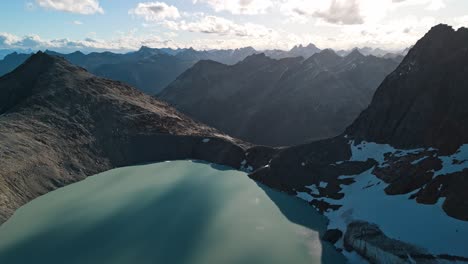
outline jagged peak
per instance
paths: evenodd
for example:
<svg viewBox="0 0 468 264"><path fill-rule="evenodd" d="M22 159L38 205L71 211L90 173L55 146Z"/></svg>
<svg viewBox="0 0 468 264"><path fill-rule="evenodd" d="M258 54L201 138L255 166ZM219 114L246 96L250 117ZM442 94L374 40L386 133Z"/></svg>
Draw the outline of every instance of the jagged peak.
<svg viewBox="0 0 468 264"><path fill-rule="evenodd" d="M365 55L364 55L360 52L358 48L354 48L345 58L349 60L351 60L360 59L365 57Z"/></svg>
<svg viewBox="0 0 468 264"><path fill-rule="evenodd" d="M337 56L339 57L338 53L337 55L336 52L332 49L324 49L317 53L317 55L322 55L333 56Z"/></svg>
<svg viewBox="0 0 468 264"><path fill-rule="evenodd" d="M1 77L0 78L0 84L4 86L0 88L0 98L5 99L0 101L0 114L3 113L15 105L36 92L49 88L51 86L43 84L38 86L38 81L43 74L52 73L51 76L58 76L63 77L64 73L71 72L72 66L62 58L49 55L41 51L39 51L31 56L20 66L11 72ZM53 77L44 78L45 81L52 81Z"/></svg>
<svg viewBox="0 0 468 264"><path fill-rule="evenodd" d="M271 60L271 58L266 55L266 54L262 52L263 53L258 53L247 56L242 62L246 62L258 60L263 60L268 59L266 60Z"/></svg>
<svg viewBox="0 0 468 264"><path fill-rule="evenodd" d="M405 58L404 62L411 61L409 62L419 61L423 64L428 63L435 58L440 57L444 57L450 54L454 54L455 50L461 50L466 49L468 41L468 29L462 27L455 31L452 26L445 24L438 24L430 29L410 50L408 54Z"/></svg>
<svg viewBox="0 0 468 264"><path fill-rule="evenodd" d="M296 45L290 50L293 51L300 49L319 49L312 43L310 43L306 46L305 46L302 44Z"/></svg>
<svg viewBox="0 0 468 264"><path fill-rule="evenodd" d="M143 47L142 45L138 51L141 52L142 51L153 50L153 48L151 48L148 46L143 45Z"/></svg>
<svg viewBox="0 0 468 264"><path fill-rule="evenodd" d="M248 47L244 47L235 49L235 50L240 51L254 51L254 52L256 51L255 48L254 48L251 46L246 46Z"/></svg>
<svg viewBox="0 0 468 264"><path fill-rule="evenodd" d="M324 49L319 52L314 54L303 63L306 64L307 64L314 61L319 61L328 65L333 64L338 61L342 60L342 57L337 54L336 53L334 50L330 49Z"/></svg>
<svg viewBox="0 0 468 264"><path fill-rule="evenodd" d="M45 52L39 51L32 55L27 59L23 65L33 64L37 64L44 65L59 61L60 59L59 57L52 55L50 55L47 53L46 52L51 52L47 50Z"/></svg>
<svg viewBox="0 0 468 264"><path fill-rule="evenodd" d="M53 55L48 54L45 52L39 51L32 55L21 65L10 73L6 75L13 76L19 76L23 79L37 79L39 75L48 72L57 72L64 73L71 72L69 73L78 72L87 72L82 68L74 65L68 62L65 58Z"/></svg>
<svg viewBox="0 0 468 264"><path fill-rule="evenodd" d="M455 31L452 26L449 26L451 25L441 23L441 24L436 25L431 28L428 32L427 34L432 34L440 32L448 32L452 33L455 32Z"/></svg>
<svg viewBox="0 0 468 264"><path fill-rule="evenodd" d="M307 61L319 58L341 58L334 50L330 49L324 49L317 53L316 53L310 57Z"/></svg>

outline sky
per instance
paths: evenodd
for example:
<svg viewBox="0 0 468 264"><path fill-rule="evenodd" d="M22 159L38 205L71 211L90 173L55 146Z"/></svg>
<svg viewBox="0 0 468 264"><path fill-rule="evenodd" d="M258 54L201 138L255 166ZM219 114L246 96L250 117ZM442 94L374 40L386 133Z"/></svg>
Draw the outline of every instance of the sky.
<svg viewBox="0 0 468 264"><path fill-rule="evenodd" d="M88 51L123 51L138 50L142 45L157 48L162 47L208 49L225 49L251 46L259 50L266 49L289 49L296 45L313 43L320 48L349 49L356 47L366 47L380 48L390 51L402 50L412 45L433 26L440 23L450 24L455 28L463 26L468 27L468 0L163 0L157 1L125 0L2 0L0 4L0 49L50 49L64 52L77 50Z"/></svg>

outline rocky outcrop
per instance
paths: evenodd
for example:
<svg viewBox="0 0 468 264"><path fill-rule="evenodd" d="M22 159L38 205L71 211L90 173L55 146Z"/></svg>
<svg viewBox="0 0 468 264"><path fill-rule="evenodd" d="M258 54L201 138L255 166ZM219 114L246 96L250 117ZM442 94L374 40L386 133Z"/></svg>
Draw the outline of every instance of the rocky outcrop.
<svg viewBox="0 0 468 264"><path fill-rule="evenodd" d="M319 189L320 192L317 197L325 196L338 198L342 197L340 185L353 183L348 179L339 179L339 176L346 175L355 175L370 169L377 163L373 160L369 160L364 162L358 161L349 161L351 154L347 138L339 137L330 139L318 141L305 145L276 150L268 164L251 173L250 177L271 187L293 194L307 189L303 187L326 182L328 187ZM324 204L318 207L324 212L329 207Z"/></svg>
<svg viewBox="0 0 468 264"><path fill-rule="evenodd" d="M95 174L112 168L143 163L167 160L198 159L239 168L246 158L245 151L250 145L234 139L200 123L194 121L164 103L144 94L133 88L118 82L95 77L84 69L71 65L63 59L42 53L34 55L15 71L0 78L0 224L4 221L20 206L40 195Z"/></svg>
<svg viewBox="0 0 468 264"><path fill-rule="evenodd" d="M442 198L446 198L443 202L443 208L447 214L461 220L468 220L467 195L461 190L467 186L466 175L468 169L445 173L437 172L442 169L442 157L455 152L463 144L468 143L468 110L465 105L468 95L468 91L465 86L468 67L468 29L461 28L456 31L445 25L439 25L430 30L411 50L397 70L388 76L379 88L371 104L346 131L346 135L280 150L275 152L268 166L251 173L251 177L275 188L295 194L302 191L307 191L306 187L321 181L329 183L326 188L318 188L317 197L341 197L339 184L347 184L337 178L341 175L356 175L372 168L372 173L389 185L385 189L386 195L398 195L416 192L412 198L420 203L434 204ZM375 166L377 161L370 159L366 162L348 162L351 155L350 142L356 143L360 141L387 143L395 147L412 148L427 147L412 154L387 153L384 166ZM322 212L336 207L324 201L312 201ZM465 164L466 160L453 159L449 165ZM350 56L356 58L363 57L355 50ZM324 56L324 52L316 55Z"/></svg>
<svg viewBox="0 0 468 264"><path fill-rule="evenodd" d="M372 224L365 222L354 222L348 225L344 238L344 243L347 250L354 250L372 263L387 264L429 263L439 263L434 260L436 259L423 250L409 244L393 239L389 238L381 231L377 225Z"/></svg>
<svg viewBox="0 0 468 264"><path fill-rule="evenodd" d="M468 263L468 258L456 256L444 255L431 255L426 251L415 246L398 240L387 237L377 225L361 221L357 221L349 224L344 237L344 244L346 249L350 251L354 250L359 254L365 258L371 263L388 264L409 264L413 263L424 264L449 263L457 262L458 263Z"/></svg>
<svg viewBox="0 0 468 264"><path fill-rule="evenodd" d="M343 58L336 54L331 50L323 50L307 59L293 58L274 60L263 54L253 55L234 65L230 66L211 61L201 61L181 75L161 93L157 96L170 103L179 110L207 124L238 138L260 145L279 146L302 144L307 141L329 138L339 134L368 106L375 90L386 75L395 69L398 63L393 60L361 55L357 50Z"/></svg>
<svg viewBox="0 0 468 264"><path fill-rule="evenodd" d="M337 229L329 229L331 230L327 230L322 237L323 240L332 243L330 244L335 244L343 236L343 232L341 230Z"/></svg>
<svg viewBox="0 0 468 264"><path fill-rule="evenodd" d="M421 229L441 234L450 234L444 241L414 240L415 245L422 245L432 252L421 251L406 243L386 237L378 227L367 224L355 224L347 233L348 245L375 263L426 263L452 261L466 261L466 250L461 246L466 240L466 225L463 221L468 221L467 192L468 184L467 111L464 103L468 97L466 86L467 66L467 29L462 28L455 31L444 24L433 28L410 52L396 71L388 76L378 90L371 104L349 128L340 136L293 147L278 149L273 155L267 166L261 167L249 175L254 179L301 198L329 217L331 222L329 228L345 228L351 221L374 219L372 213L379 210L394 210L394 218L385 219L377 218L384 230L399 237L394 225L404 225L411 222L412 227L422 225ZM420 238L421 230L405 232ZM454 247L447 247L442 243L453 243Z"/></svg>

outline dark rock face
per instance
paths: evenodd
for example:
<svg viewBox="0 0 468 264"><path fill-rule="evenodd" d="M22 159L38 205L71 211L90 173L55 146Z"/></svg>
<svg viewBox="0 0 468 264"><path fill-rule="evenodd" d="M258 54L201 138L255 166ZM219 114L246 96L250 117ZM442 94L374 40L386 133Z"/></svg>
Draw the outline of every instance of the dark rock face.
<svg viewBox="0 0 468 264"><path fill-rule="evenodd" d="M388 76L377 92L371 104L347 130L343 135L335 138L277 150L268 165L253 172L251 177L268 185L304 199L321 212L325 213L342 209L339 213L353 212L352 204L339 203L357 192L341 193L342 186L355 184L356 177L346 177L346 182L338 175L355 175L365 171L367 176L374 176L380 179L376 183L372 180L361 189L373 188L382 183L380 192L375 194L376 199L380 199L379 195L407 195L409 203L429 204L434 205L441 201L443 211L450 217L468 222L468 197L466 191L468 187L468 166L465 149L459 146L468 143L467 132L468 111L465 102L468 97L467 80L468 45L467 28L456 31L449 27L441 25L432 29L410 52L398 69ZM373 263L444 263L448 261L467 262L464 252L457 256L444 254L435 255L408 243L387 237L377 224L362 222L353 222L348 226L344 239L345 245L350 250L354 250ZM379 162L369 159L365 162L350 162L351 152L350 145L361 140L389 144L400 149L412 149L412 151L394 150L388 146L383 146L383 151L387 151ZM371 157L380 150L370 149L370 153L360 152ZM395 214L400 216L406 213L395 210ZM458 230L451 229L455 234L463 236ZM422 227L427 219L429 225L430 217L421 221ZM458 155L450 156L459 149ZM352 56L360 56L357 52Z"/></svg>
<svg viewBox="0 0 468 264"><path fill-rule="evenodd" d="M343 236L343 232L338 229L331 229L326 231L322 238L323 240L331 243L334 244Z"/></svg>
<svg viewBox="0 0 468 264"><path fill-rule="evenodd" d="M95 174L116 167L167 160L198 159L239 168L242 161L246 159L245 150L248 145L222 134L216 130L196 122L163 103L133 88L118 82L95 77L84 69L71 65L63 59L42 53L38 53L29 58L25 63L14 71L0 78L0 195L0 224L4 221L20 206L40 195Z"/></svg>
<svg viewBox="0 0 468 264"><path fill-rule="evenodd" d="M261 182L273 188L281 190L288 193L294 194L298 191L303 190L305 186L316 184L322 181L328 183L327 187L321 190L320 196L334 197L340 199L341 184L351 184L350 180L341 180L337 177L344 175L355 175L370 169L375 165L375 161L370 160L366 162L341 162L349 159L351 155L350 149L347 140L338 136L337 138L319 141L304 145L282 149L275 152L267 166L261 167L249 175L253 179ZM323 205L318 209L325 211L329 206Z"/></svg>
<svg viewBox="0 0 468 264"><path fill-rule="evenodd" d="M324 139L340 134L368 105L376 88L389 72L394 70L398 64L394 60L361 55L357 50L344 58L337 55L331 50L325 50L313 55L305 61L299 58L293 58L274 60L262 54L250 56L243 61L231 66L209 61L200 62L180 76L161 93L158 97L170 103L183 112L207 124L238 138L261 145L279 146L300 144L310 140Z"/></svg>
<svg viewBox="0 0 468 264"><path fill-rule="evenodd" d="M468 29L462 27L456 31L445 25L440 25L431 29L410 51L398 68L388 76L378 89L370 105L348 129L346 133L367 141L387 143L397 147L408 148L423 146L432 146L448 151L454 151L462 144L468 142L468 110L466 106L468 95Z"/></svg>

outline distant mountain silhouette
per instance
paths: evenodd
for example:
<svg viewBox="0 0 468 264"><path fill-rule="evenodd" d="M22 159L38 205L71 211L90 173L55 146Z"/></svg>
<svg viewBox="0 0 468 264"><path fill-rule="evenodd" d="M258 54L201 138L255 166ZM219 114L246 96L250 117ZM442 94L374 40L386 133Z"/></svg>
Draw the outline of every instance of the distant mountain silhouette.
<svg viewBox="0 0 468 264"><path fill-rule="evenodd" d="M0 61L0 76L12 71L13 70L21 64L31 56L30 54L21 53L13 52L13 53L6 55L3 60Z"/></svg>
<svg viewBox="0 0 468 264"><path fill-rule="evenodd" d="M146 47L142 47L139 51L123 54L107 52L85 54L79 51L68 54L63 54L56 52L47 50L45 53L56 56L63 57L70 62L83 67L93 73L106 78L122 81L135 87L149 94L155 94L160 91L182 73L200 60L209 59L229 64L237 62L256 52L252 47L233 50L220 50L198 51L191 49L155 49ZM13 70L28 58L31 54L23 54L13 53L0 62L0 76Z"/></svg>
<svg viewBox="0 0 468 264"><path fill-rule="evenodd" d="M302 57L306 59L315 54L322 51L313 44L306 45L308 46L298 45L294 46L291 50L287 51L279 50L268 50L264 51L265 54L270 57L275 59L279 59L291 57Z"/></svg>

